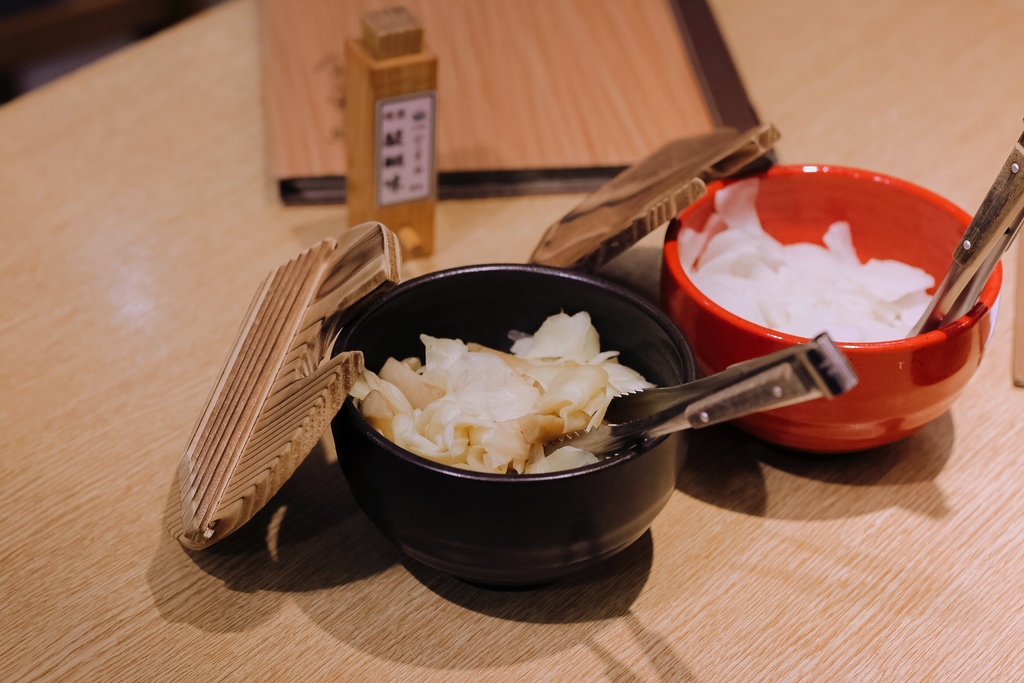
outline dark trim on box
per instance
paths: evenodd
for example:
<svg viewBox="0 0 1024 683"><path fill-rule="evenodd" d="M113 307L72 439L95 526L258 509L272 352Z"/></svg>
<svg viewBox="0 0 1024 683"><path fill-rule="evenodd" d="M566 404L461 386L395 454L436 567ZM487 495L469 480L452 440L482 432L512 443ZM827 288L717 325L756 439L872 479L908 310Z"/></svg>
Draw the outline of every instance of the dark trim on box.
<svg viewBox="0 0 1024 683"><path fill-rule="evenodd" d="M439 200L511 196L534 194L579 193L592 192L625 170L626 166L601 166L580 168L531 169L488 171L443 172L439 174ZM283 203L290 205L344 203L346 199L346 179L341 176L283 179L278 184Z"/></svg>

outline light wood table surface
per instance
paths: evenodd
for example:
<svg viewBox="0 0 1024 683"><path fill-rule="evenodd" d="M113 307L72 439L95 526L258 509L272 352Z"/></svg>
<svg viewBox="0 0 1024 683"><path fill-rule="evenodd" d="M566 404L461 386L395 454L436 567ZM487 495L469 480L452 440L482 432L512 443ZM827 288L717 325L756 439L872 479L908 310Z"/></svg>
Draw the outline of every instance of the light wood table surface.
<svg viewBox="0 0 1024 683"><path fill-rule="evenodd" d="M343 207L283 208L270 178L262 118L255 0L235 0L0 108L0 425L4 444L0 461L0 680L119 681L312 680L393 681L621 680L626 681L1009 681L1024 675L1024 393L1010 382L1014 292L1006 286L994 339L978 374L949 413L903 443L854 457L819 462L796 459L720 427L695 439L676 493L649 533L626 552L576 579L536 590L501 592L472 587L405 560L359 512L327 447L314 452L268 509L237 535L204 552L186 553L163 529L163 510L173 494L178 460L257 285L270 270L346 223ZM713 0L712 6L761 117L780 128L779 161L849 164L896 175L933 189L973 213L1022 128L1024 93L1020 40L1024 3L1007 0ZM438 255L406 264L406 277L457 263L525 260L546 226L575 205L578 195L444 202L438 208ZM1006 284L1014 281L1016 258L1005 258Z"/></svg>

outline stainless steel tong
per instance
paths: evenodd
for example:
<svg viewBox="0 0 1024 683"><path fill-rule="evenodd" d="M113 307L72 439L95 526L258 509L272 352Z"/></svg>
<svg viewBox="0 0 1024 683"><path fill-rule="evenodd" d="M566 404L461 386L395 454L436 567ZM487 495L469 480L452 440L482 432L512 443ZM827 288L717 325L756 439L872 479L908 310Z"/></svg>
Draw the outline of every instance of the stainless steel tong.
<svg viewBox="0 0 1024 683"><path fill-rule="evenodd" d="M1002 255L1012 242L1024 219L1024 132L1012 150L963 236L953 255L953 262L932 298L929 305L908 336L931 331L956 320L971 310L977 302L980 293Z"/></svg>
<svg viewBox="0 0 1024 683"><path fill-rule="evenodd" d="M848 359L825 332L810 341L758 358L736 364L719 373L679 386L652 389L613 398L605 415L605 423L589 431L567 436L546 445L548 453L568 444L589 451L602 458L628 453L661 436L688 428L701 428L753 413L785 406L817 398L832 398L848 391L857 384L858 378Z"/></svg>

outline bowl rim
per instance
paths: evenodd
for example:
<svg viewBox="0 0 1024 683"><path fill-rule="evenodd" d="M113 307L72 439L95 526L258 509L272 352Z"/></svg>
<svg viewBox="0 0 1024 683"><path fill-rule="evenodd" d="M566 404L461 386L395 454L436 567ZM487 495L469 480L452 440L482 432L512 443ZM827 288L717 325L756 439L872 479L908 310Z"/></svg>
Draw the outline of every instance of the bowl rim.
<svg viewBox="0 0 1024 683"><path fill-rule="evenodd" d="M577 281L592 285L630 302L654 320L666 333L683 357L684 372L696 379L698 375L696 360L691 345L682 332L663 310L632 290L602 277L571 270L538 264L490 263L451 267L428 273L400 283L372 303L341 331L332 348L332 355L336 354L352 329L358 327L359 322L393 300L430 285L435 281L467 274L514 271L518 273L539 275ZM411 452L399 446L368 425L347 397L335 418L362 420L362 431L372 443L403 461L442 475L477 481L500 482L504 485L523 485L529 483L550 482L574 478L620 466L641 457L672 435L657 438L641 451L606 459L586 466L554 472L530 474L506 474L479 472L439 463Z"/></svg>
<svg viewBox="0 0 1024 683"><path fill-rule="evenodd" d="M972 219L971 215L941 195L908 181L882 173L846 166L830 164L788 164L773 166L761 172L709 182L705 194L679 212L679 220L671 222L665 236L663 255L663 263L672 280L697 304L729 324L746 332L788 344L807 342L808 338L768 328L747 320L718 305L697 288L685 273L678 255L678 236L683 227L682 217L704 203L713 200L714 195L725 186L746 178L820 174L832 174L894 187L933 204L962 222L965 230ZM978 302L964 315L944 327L911 337L893 340L866 342L835 342L838 347L855 354L883 352L893 350L918 350L934 346L973 327L990 311L994 310L997 304L1002 280L1002 263L999 262L980 293Z"/></svg>

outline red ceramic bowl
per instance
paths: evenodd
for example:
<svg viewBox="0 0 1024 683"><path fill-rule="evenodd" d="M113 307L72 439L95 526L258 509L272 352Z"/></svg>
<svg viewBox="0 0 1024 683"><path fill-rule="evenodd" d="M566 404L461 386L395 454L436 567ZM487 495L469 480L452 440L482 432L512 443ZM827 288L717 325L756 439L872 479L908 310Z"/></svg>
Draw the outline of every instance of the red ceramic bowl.
<svg viewBox="0 0 1024 683"><path fill-rule="evenodd" d="M995 323L1002 272L1000 265L987 282L977 305L966 315L945 328L907 339L869 343L839 343L859 375L859 384L848 393L833 400L816 400L738 419L737 426L766 441L798 450L827 453L856 451L890 443L910 435L946 411L978 367ZM757 208L764 230L783 243L819 242L830 224L838 220L848 220L860 260L871 258L896 259L928 271L940 282L951 262L952 254L971 217L947 200L913 184L872 172L837 166L776 166L761 174ZM678 254L678 235L682 226L701 231L713 208L713 196L730 181L710 183L707 194L680 213L680 227L672 226L666 235L661 289L663 307L690 341L701 374L710 374L742 360L760 356L807 340L750 323L718 306L694 286L684 272Z"/></svg>

